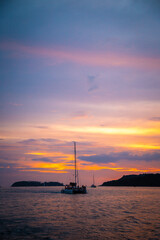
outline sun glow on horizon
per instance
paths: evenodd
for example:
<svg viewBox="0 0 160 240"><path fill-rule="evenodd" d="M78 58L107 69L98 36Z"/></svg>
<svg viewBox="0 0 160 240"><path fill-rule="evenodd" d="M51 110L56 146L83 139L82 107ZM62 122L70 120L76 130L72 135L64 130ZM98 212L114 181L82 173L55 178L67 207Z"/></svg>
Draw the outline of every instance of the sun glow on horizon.
<svg viewBox="0 0 160 240"><path fill-rule="evenodd" d="M158 6L158 1L135 1L134 7L131 1L97 1L74 1L74 8L66 0L62 1L56 0L52 1L48 0L48 5L42 0L38 0L38 5L32 1L24 1L19 6L19 1L8 1L0 10L2 16L1 20L0 41L1 64L0 113L0 183L25 178L59 180L63 182L67 174L74 175L74 150L73 141L77 142L77 166L85 182L90 182L94 171L101 178L113 178L127 173L160 172L160 83L159 79L160 73L160 40ZM23 17L23 21L18 21Z"/></svg>
<svg viewBox="0 0 160 240"><path fill-rule="evenodd" d="M141 144L129 144L127 145L128 144L124 145L125 146L124 147L132 148L139 149L152 149L155 150L153 149L157 150L156 149L159 150L160 150L160 145L155 145ZM122 146L123 146L123 145L120 145Z"/></svg>
<svg viewBox="0 0 160 240"><path fill-rule="evenodd" d="M87 133L91 133L92 134L96 133L101 134L118 135L136 135L153 136L160 135L160 128L136 128L138 127L132 128L122 128L114 127L116 128L98 127L84 127L86 126L81 127L77 127L71 126L73 127L67 126L63 126L65 125L60 126L58 125L57 124L56 129L60 129L64 131L76 132Z"/></svg>

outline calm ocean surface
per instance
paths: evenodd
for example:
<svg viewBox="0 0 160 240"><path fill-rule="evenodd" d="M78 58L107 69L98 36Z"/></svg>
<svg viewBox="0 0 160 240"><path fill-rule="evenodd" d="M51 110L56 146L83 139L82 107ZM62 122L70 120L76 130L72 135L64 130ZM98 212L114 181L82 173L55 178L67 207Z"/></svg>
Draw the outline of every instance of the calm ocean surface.
<svg viewBox="0 0 160 240"><path fill-rule="evenodd" d="M160 239L160 188L140 187L99 187L95 189L88 188L88 194L84 195L71 195L61 194L60 191L62 187L30 187L26 188L0 188L0 239L8 239L12 240L17 239L21 240L30 239L44 239L48 240L57 239L68 239L72 240L81 239L144 239Z"/></svg>

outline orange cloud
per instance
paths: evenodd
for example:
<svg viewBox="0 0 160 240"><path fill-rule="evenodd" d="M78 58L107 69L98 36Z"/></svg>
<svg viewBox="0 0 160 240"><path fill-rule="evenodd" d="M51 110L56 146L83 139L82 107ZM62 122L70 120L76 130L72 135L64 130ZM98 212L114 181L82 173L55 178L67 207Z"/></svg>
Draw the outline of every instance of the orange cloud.
<svg viewBox="0 0 160 240"><path fill-rule="evenodd" d="M108 166L109 164L106 165L102 164L103 165L99 164L100 165L94 164L90 164L88 165L79 165L78 169L81 170L92 171L105 170L109 170L124 172L160 172L160 168L145 168L141 167L139 168L127 167L129 168L123 167L117 167L111 166L113 167Z"/></svg>
<svg viewBox="0 0 160 240"><path fill-rule="evenodd" d="M158 145L154 145L140 144L131 144L129 145L125 144L124 146L126 147L133 148L148 149L154 149L152 150L157 149L157 150L160 149L160 146ZM121 146L123 146L122 144Z"/></svg>
<svg viewBox="0 0 160 240"><path fill-rule="evenodd" d="M24 154L31 155L41 156L48 157L60 157L62 159L69 160L69 161L73 159L73 155L69 154L65 154L61 152L28 152L30 153L26 153Z"/></svg>
<svg viewBox="0 0 160 240"><path fill-rule="evenodd" d="M19 171L21 171L27 172L27 171L31 172L35 172L36 170L36 172L49 173L69 173L66 171L59 171L55 170L57 171L53 170L44 170L30 169L23 169Z"/></svg>

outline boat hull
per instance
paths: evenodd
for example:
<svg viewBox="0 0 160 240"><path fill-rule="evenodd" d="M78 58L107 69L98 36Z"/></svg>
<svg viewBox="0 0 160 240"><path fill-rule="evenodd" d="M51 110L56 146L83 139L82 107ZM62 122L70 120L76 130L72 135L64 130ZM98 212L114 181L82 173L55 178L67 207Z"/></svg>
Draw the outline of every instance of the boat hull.
<svg viewBox="0 0 160 240"><path fill-rule="evenodd" d="M74 188L70 189L63 189L62 188L61 193L70 194L86 194L87 193L86 188Z"/></svg>
<svg viewBox="0 0 160 240"><path fill-rule="evenodd" d="M66 190L68 189L63 189L62 188L61 193L69 194L73 194L73 190L72 189L68 190L70 189Z"/></svg>

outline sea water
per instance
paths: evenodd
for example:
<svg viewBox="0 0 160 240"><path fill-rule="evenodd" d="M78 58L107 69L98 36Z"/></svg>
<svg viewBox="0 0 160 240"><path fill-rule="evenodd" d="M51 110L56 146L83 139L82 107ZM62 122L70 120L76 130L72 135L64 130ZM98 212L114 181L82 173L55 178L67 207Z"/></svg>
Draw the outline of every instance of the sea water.
<svg viewBox="0 0 160 240"><path fill-rule="evenodd" d="M0 239L5 240L13 240L17 239L21 240L42 239L50 240L55 239L66 239L70 240L87 239L99 240L110 239L144 239L160 239L160 188L144 187L98 187L94 189L88 187L88 193L86 194L69 195L60 193L61 187L21 187L17 188L0 188Z"/></svg>

